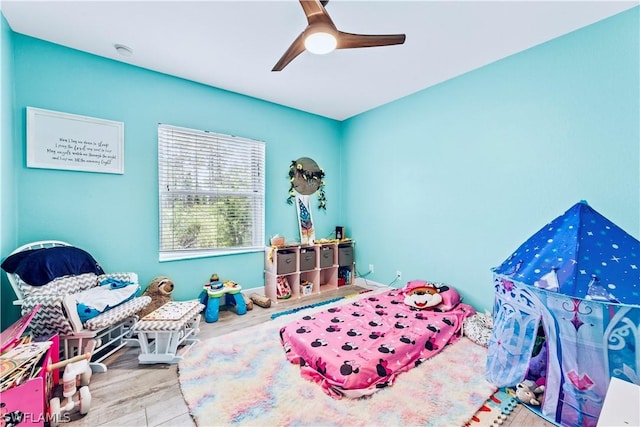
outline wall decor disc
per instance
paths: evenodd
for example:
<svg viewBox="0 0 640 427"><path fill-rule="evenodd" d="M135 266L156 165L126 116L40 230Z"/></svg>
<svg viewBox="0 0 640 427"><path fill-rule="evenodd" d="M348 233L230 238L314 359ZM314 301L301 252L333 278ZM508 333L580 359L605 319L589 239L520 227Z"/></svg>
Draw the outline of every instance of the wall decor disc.
<svg viewBox="0 0 640 427"><path fill-rule="evenodd" d="M310 195L315 193L318 189L321 183L324 174L318 165L312 158L302 157L295 161L295 167L293 179L293 187L300 195Z"/></svg>

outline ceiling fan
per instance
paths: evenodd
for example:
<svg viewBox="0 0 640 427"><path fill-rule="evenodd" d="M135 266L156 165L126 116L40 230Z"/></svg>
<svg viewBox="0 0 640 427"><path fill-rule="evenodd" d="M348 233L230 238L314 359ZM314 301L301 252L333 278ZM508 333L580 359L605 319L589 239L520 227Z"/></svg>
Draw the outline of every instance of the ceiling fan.
<svg viewBox="0 0 640 427"><path fill-rule="evenodd" d="M301 53L306 50L313 53L320 54L328 53L336 49L344 49L383 46L403 44L406 38L405 34L385 35L367 35L346 33L338 30L324 7L329 0L299 0L307 18L308 24L304 31L298 36L273 68L272 71L280 71Z"/></svg>

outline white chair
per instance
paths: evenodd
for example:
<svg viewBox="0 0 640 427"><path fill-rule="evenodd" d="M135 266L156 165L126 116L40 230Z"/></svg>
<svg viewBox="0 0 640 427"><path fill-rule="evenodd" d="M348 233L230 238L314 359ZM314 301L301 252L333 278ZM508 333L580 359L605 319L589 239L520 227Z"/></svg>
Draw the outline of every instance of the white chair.
<svg viewBox="0 0 640 427"><path fill-rule="evenodd" d="M106 367L102 361L128 343L138 344L136 340L131 338L133 327L138 319L135 313L144 308L152 301L149 296L135 297L84 322L80 321L76 306L76 300L73 295L97 286L105 279L114 279L138 284L138 277L136 273L111 273L100 275L93 273L86 273L61 277L54 279L42 286L33 286L26 283L16 273L7 273L8 279L17 297L13 304L20 305L23 316L36 306L41 305L30 324L33 335L39 336L59 334L61 358L66 359L88 352L93 353L90 364L94 372L106 372ZM33 249L72 245L66 242L54 240L47 240L26 244L13 251L10 255Z"/></svg>

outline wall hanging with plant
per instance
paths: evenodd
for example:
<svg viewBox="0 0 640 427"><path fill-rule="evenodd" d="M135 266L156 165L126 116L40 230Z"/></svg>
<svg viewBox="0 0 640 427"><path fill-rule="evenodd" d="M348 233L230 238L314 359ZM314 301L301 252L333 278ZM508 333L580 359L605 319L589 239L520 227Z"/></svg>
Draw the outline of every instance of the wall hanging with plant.
<svg viewBox="0 0 640 427"><path fill-rule="evenodd" d="M324 180L325 174L322 168L321 169L313 159L303 157L292 161L289 170L290 187L287 200L287 204L293 204L296 197L296 193L303 195L310 195L318 192L318 209L322 209L326 210L326 205L325 184Z"/></svg>

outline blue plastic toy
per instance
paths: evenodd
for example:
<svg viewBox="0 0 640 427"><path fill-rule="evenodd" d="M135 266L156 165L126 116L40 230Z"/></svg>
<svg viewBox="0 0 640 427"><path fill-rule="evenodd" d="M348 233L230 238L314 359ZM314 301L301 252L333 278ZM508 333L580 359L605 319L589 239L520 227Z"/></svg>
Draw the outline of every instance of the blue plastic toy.
<svg viewBox="0 0 640 427"><path fill-rule="evenodd" d="M243 315L248 311L241 290L241 286L233 282L228 281L224 283L219 281L212 282L203 286L203 290L200 297L200 302L206 306L204 317L207 323L217 322L219 315L219 308L221 304L221 300L224 296L224 301L223 305L231 306L235 307L236 314Z"/></svg>

